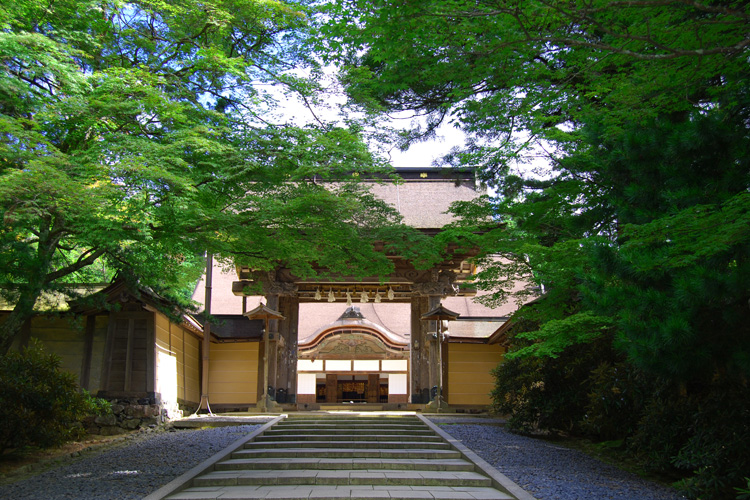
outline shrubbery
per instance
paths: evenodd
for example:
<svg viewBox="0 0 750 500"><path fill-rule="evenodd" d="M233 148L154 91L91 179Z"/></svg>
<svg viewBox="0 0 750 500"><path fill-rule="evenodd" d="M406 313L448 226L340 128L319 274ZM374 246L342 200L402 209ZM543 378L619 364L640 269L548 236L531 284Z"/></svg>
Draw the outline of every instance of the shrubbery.
<svg viewBox="0 0 750 500"><path fill-rule="evenodd" d="M637 371L624 361L620 360L616 362L602 361L586 376L581 385L581 390L587 391L587 401L580 427L583 434L600 441L611 441L622 440L631 434L637 428L639 416L652 389L652 385Z"/></svg>
<svg viewBox="0 0 750 500"><path fill-rule="evenodd" d="M607 339L601 339L588 344L578 344L570 347L555 358L524 357L507 360L493 372L496 379L496 384L491 395L497 412L508 416L508 426L513 430L526 433L541 432L582 434L582 426L587 425L586 416L587 405L591 397L588 388L590 384L588 379L603 359L613 362L615 355L610 346L612 342Z"/></svg>
<svg viewBox="0 0 750 500"><path fill-rule="evenodd" d="M676 484L690 499L713 500L734 498L743 494L750 463L750 391L746 383L716 376L710 381L682 386L647 376L616 355L610 340L600 339L592 343L572 346L555 358L519 358L507 360L495 370L496 386L492 394L495 410L508 416L508 428L521 433L562 433L584 437L597 441L623 441L622 448L640 462L645 470L683 479Z"/></svg>
<svg viewBox="0 0 750 500"><path fill-rule="evenodd" d="M84 432L79 420L88 415L109 412L109 403L79 391L74 375L60 370L60 359L56 355L46 353L38 342L34 342L20 352L11 351L0 357L0 405L3 413L0 423L0 453L10 449L17 449L27 446L45 447L59 445L67 441L81 437Z"/></svg>
<svg viewBox="0 0 750 500"><path fill-rule="evenodd" d="M689 476L678 483L690 498L700 498L704 500L717 500L735 497L735 491L746 483L745 477L750 469L750 392L745 384L716 379L701 387L690 388L685 392L668 386L657 393L643 413L637 429L629 441L629 449L637 455L643 458L642 462L649 467L662 470L673 470Z"/></svg>

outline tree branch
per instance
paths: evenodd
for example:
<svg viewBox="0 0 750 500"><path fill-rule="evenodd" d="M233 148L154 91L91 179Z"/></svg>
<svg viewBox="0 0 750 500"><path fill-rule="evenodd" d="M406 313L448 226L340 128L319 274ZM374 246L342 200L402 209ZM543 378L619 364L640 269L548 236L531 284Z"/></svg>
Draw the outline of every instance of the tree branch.
<svg viewBox="0 0 750 500"><path fill-rule="evenodd" d="M58 270L48 274L45 279L48 281L52 281L77 271L80 269L89 265L96 261L99 257L106 253L106 250L102 249L90 249L81 254L76 262Z"/></svg>

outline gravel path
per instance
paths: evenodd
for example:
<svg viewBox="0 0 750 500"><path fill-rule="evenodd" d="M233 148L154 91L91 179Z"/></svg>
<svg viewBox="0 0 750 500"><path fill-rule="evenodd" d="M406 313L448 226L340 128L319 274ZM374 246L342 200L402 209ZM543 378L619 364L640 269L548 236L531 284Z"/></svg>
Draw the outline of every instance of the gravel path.
<svg viewBox="0 0 750 500"><path fill-rule="evenodd" d="M68 464L11 484L0 486L0 498L19 500L24 499L47 500L70 499L103 500L126 500L142 498L228 446L241 437L257 429L260 425L244 425L233 427L221 427L198 430L177 430L150 433L136 434L111 449L101 452L85 453Z"/></svg>
<svg viewBox="0 0 750 500"><path fill-rule="evenodd" d="M0 498L17 499L63 499L112 500L140 499L259 427L259 425L242 425L234 427L221 427L198 430L166 431L133 435L120 444L104 451L86 453L65 465L8 485L0 486ZM472 424L478 420L465 418L440 427L473 450L502 473L541 500L679 500L683 498L675 491L598 461L582 453L547 442L513 434L496 425ZM452 419L441 417L435 423L448 424Z"/></svg>
<svg viewBox="0 0 750 500"><path fill-rule="evenodd" d="M499 471L540 500L679 500L685 498L673 489L651 482L590 457L579 451L561 447L545 441L513 434L498 426L460 423L448 425L440 425L442 429L461 441Z"/></svg>

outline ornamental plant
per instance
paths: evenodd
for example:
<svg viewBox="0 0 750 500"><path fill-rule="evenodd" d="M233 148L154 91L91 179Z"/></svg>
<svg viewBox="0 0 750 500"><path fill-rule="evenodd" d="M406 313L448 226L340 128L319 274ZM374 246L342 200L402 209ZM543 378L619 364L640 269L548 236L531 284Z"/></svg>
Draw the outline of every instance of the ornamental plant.
<svg viewBox="0 0 750 500"><path fill-rule="evenodd" d="M82 436L84 432L80 422L86 415L107 413L112 410L106 401L93 397L85 391L80 391L73 374L60 369L61 360L57 355L45 352L40 342L34 339L29 346L19 351L12 351L0 357L0 405L3 409L3 417L0 421L0 453L32 446L44 447L57 446Z"/></svg>

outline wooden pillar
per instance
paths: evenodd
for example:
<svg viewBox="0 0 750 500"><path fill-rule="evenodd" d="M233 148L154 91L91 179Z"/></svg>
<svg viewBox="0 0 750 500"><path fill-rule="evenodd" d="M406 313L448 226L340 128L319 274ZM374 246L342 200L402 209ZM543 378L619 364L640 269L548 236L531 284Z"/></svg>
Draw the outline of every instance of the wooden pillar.
<svg viewBox="0 0 750 500"><path fill-rule="evenodd" d="M430 356L431 348L428 333L428 322L420 320L421 315L427 312L429 303L427 295L415 295L411 300L411 324L410 379L412 403L425 404L429 403L430 379Z"/></svg>
<svg viewBox="0 0 750 500"><path fill-rule="evenodd" d="M419 349L421 346L421 339L420 337L421 329L419 317L420 317L419 297L414 295L411 299L410 318L410 331L409 374L409 390L412 403L421 403L421 381L419 375L420 358L419 353Z"/></svg>
<svg viewBox="0 0 750 500"><path fill-rule="evenodd" d="M262 400L264 393L264 370L265 364L264 358L265 354L265 331L259 343L258 360L257 367L258 365L257 382L257 401L259 404Z"/></svg>
<svg viewBox="0 0 750 500"><path fill-rule="evenodd" d="M379 394L380 376L378 372L374 374L368 374L368 378L367 393L366 397L367 399L367 403L379 403Z"/></svg>
<svg viewBox="0 0 750 500"><path fill-rule="evenodd" d="M440 373L439 346L437 338L437 321L420 321L421 316L439 305L442 297L451 292L452 274L432 269L431 281L414 283L412 287L413 296L412 300L411 358L411 377L412 403L426 404L433 400L432 389L437 387L440 382Z"/></svg>
<svg viewBox="0 0 750 500"><path fill-rule="evenodd" d="M288 395L292 394L296 395L296 364L297 326L298 310L297 287L293 282L278 281L276 269L267 273L263 281L264 294L266 298L266 303L269 308L281 312L284 317L284 320L272 320L268 321L269 346L268 365L269 375L268 380L273 392L273 398L275 402L278 390L283 389L287 394L287 402L289 402Z"/></svg>
<svg viewBox="0 0 750 500"><path fill-rule="evenodd" d="M202 361L201 368L201 396L198 408L196 413L202 409L206 409L210 415L211 413L209 398L209 374L210 352L211 325L210 321L212 301L212 283L213 255L210 253L206 253L206 276L205 287L204 312L206 317L203 328L203 337L201 345L201 357Z"/></svg>
<svg viewBox="0 0 750 500"><path fill-rule="evenodd" d="M439 385L440 377L439 342L437 338L438 326L438 322L433 320L423 322L426 329L425 336L428 340L429 348L429 354L428 371L430 394L430 400L434 399L431 391ZM440 305L441 295L430 295L428 298L428 305L425 313Z"/></svg>
<svg viewBox="0 0 750 500"><path fill-rule="evenodd" d="M326 374L326 403L337 403L337 396L338 382L336 374Z"/></svg>
<svg viewBox="0 0 750 500"><path fill-rule="evenodd" d="M286 403L296 403L297 358L299 299L295 296L280 296L280 310L286 319L279 322L278 341L276 353L276 371L275 386L276 390L284 389L286 397Z"/></svg>
<svg viewBox="0 0 750 500"><path fill-rule="evenodd" d="M268 357L267 361L268 365L267 369L268 371L267 383L269 387L269 395L271 399L276 400L277 380L277 355L279 335L279 320L269 320L267 336L263 337L268 339ZM279 312L279 294L266 294L266 303L269 308Z"/></svg>

